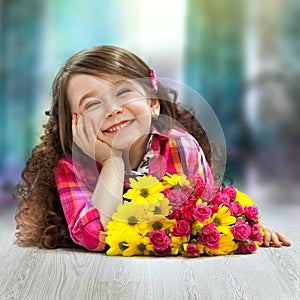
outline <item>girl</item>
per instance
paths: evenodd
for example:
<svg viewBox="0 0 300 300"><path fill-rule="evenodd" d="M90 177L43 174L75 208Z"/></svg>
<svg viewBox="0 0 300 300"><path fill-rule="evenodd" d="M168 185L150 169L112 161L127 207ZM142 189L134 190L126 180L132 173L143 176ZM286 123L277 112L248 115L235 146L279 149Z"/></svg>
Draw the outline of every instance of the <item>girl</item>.
<svg viewBox="0 0 300 300"><path fill-rule="evenodd" d="M23 182L19 185L18 194L20 202L16 217L18 231L16 235L20 245L52 248L79 245L91 250L100 251L105 250L105 227L116 208L122 201L123 190L129 176L147 174L161 178L166 172L190 175L200 174L206 182L212 182L211 166L212 156L210 145L204 130L191 113L184 110L176 103L176 92L162 86L158 81L153 71L139 58L125 49L109 46L98 46L80 52L71 57L57 75L53 84L53 102L51 110L46 113L49 117L41 142L33 151L22 174ZM280 248L280 240L285 246L290 244L281 234L265 227L265 245L272 243Z"/></svg>

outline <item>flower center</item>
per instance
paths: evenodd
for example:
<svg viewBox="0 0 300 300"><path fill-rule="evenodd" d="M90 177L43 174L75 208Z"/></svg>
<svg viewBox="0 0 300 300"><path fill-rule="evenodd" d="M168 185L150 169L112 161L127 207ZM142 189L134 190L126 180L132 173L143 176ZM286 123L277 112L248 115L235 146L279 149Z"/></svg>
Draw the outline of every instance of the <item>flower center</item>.
<svg viewBox="0 0 300 300"><path fill-rule="evenodd" d="M142 251L146 250L146 246L144 244L140 244L137 246L138 250Z"/></svg>
<svg viewBox="0 0 300 300"><path fill-rule="evenodd" d="M161 210L160 207L156 206L155 205L154 214L161 214Z"/></svg>
<svg viewBox="0 0 300 300"><path fill-rule="evenodd" d="M149 194L148 190L146 189L141 189L140 195L145 198L147 198Z"/></svg>
<svg viewBox="0 0 300 300"><path fill-rule="evenodd" d="M215 217L214 223L216 227L220 226L222 223L220 219L216 218Z"/></svg>
<svg viewBox="0 0 300 300"><path fill-rule="evenodd" d="M128 219L128 224L133 226L137 224L138 223L138 219L134 216L130 216Z"/></svg>
<svg viewBox="0 0 300 300"><path fill-rule="evenodd" d="M124 242L120 242L119 244L119 248L123 251L127 249L129 247L126 242L122 241Z"/></svg>
<svg viewBox="0 0 300 300"><path fill-rule="evenodd" d="M155 230L160 230L163 226L164 225L160 222L158 221L156 222L152 225L152 228Z"/></svg>

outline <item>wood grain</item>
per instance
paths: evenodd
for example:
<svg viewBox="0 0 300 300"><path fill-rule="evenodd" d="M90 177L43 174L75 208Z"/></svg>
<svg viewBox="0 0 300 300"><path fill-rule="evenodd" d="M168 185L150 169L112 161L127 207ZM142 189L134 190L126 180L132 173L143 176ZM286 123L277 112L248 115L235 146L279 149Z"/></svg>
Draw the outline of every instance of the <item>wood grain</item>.
<svg viewBox="0 0 300 300"><path fill-rule="evenodd" d="M78 249L43 250L32 248L24 248L14 245L14 232L13 211L0 212L0 299L69 299L73 300L78 299L131 299L203 299L207 300L224 299L283 299L300 299L300 230L298 224L298 217L299 205L288 210L289 215L282 216L268 215L268 223L276 223L276 228L285 234L292 242L292 247L276 248L261 248L253 255L238 255L214 257L189 258L177 257L162 258L148 257L109 257L104 254L94 253Z"/></svg>

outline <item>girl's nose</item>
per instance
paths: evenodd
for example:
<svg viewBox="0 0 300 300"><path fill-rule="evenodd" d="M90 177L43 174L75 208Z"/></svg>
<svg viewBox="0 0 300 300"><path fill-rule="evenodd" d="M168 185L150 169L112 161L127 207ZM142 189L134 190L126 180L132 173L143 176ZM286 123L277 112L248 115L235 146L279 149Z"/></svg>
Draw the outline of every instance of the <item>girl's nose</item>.
<svg viewBox="0 0 300 300"><path fill-rule="evenodd" d="M106 118L110 117L120 114L124 111L124 108L121 106L118 107L114 109L109 113L108 112L106 117L108 117Z"/></svg>

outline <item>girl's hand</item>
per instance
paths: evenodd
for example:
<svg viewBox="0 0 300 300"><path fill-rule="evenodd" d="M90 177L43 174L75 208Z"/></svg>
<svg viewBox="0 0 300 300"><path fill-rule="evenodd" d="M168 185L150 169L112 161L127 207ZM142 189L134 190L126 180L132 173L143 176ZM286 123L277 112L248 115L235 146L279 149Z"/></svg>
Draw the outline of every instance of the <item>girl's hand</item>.
<svg viewBox="0 0 300 300"><path fill-rule="evenodd" d="M97 134L94 129L91 122L88 118L84 118L81 114L72 114L72 130L74 142L78 145L83 152L103 165L109 160L114 157L122 157L122 151L112 148L105 140L105 136L101 134L101 140L97 139Z"/></svg>
<svg viewBox="0 0 300 300"><path fill-rule="evenodd" d="M275 247L287 246L290 246L291 244L280 232L276 231L275 231L265 224L261 224L262 228L263 229L265 234L264 237L264 246L269 247L271 242Z"/></svg>

